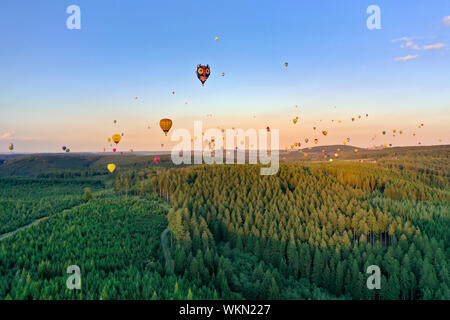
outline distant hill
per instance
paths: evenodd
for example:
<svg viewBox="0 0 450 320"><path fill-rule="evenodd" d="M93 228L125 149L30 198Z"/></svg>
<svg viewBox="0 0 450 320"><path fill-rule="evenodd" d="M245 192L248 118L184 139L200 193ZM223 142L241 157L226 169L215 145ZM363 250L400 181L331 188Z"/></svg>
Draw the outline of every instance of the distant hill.
<svg viewBox="0 0 450 320"><path fill-rule="evenodd" d="M116 164L118 170L128 168L139 168L156 166L161 167L180 167L173 165L170 154L159 154L160 162L157 166L154 161L155 155L123 154L124 155L110 153L94 154L85 153L81 154L71 153L66 155L58 154L24 155L0 155L0 177L17 176L36 176L42 174L57 173L75 170L83 170L106 171L107 164L112 163ZM441 158L450 157L450 145L428 146L398 147L381 149L377 150L365 149L347 145L331 145L329 146L317 146L306 148L281 151L279 155L281 163L320 161L359 161L376 162L382 159L397 159L406 157L416 159L422 156Z"/></svg>
<svg viewBox="0 0 450 320"><path fill-rule="evenodd" d="M81 170L85 169L98 170L106 170L107 164L112 163L116 164L117 169L126 168L132 168L147 167L155 165L154 156L126 155L91 155L70 154L66 155L28 155L6 160L0 160L0 177L17 176L38 176L36 175L75 170ZM170 155L159 155L161 160L159 165L165 167L170 166L174 166L170 160Z"/></svg>

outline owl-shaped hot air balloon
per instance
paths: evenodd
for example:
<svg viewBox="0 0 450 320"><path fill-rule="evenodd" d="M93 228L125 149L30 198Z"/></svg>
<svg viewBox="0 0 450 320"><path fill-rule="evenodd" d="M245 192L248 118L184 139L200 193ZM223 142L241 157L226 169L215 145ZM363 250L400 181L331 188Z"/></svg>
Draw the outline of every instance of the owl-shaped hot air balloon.
<svg viewBox="0 0 450 320"><path fill-rule="evenodd" d="M198 64L197 67L196 73L199 80L201 81L202 85L203 87L204 85L210 74L210 69L209 65L206 65L206 66Z"/></svg>
<svg viewBox="0 0 450 320"><path fill-rule="evenodd" d="M160 120L160 126L163 131L167 137L167 134L171 128L172 126L172 120L165 118Z"/></svg>

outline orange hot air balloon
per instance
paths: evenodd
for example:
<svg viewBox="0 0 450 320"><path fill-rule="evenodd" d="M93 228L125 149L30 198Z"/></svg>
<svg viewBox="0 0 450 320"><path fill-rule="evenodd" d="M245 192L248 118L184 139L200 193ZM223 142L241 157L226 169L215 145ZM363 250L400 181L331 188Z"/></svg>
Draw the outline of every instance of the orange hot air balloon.
<svg viewBox="0 0 450 320"><path fill-rule="evenodd" d="M114 134L112 137L112 139L116 145L121 141L121 135L117 134Z"/></svg>
<svg viewBox="0 0 450 320"><path fill-rule="evenodd" d="M327 135L327 131L323 130L325 131L322 131L323 135L327 136L325 135Z"/></svg>
<svg viewBox="0 0 450 320"><path fill-rule="evenodd" d="M160 126L161 128L167 137L167 134L171 128L172 126L172 120L165 118L161 120L160 121Z"/></svg>

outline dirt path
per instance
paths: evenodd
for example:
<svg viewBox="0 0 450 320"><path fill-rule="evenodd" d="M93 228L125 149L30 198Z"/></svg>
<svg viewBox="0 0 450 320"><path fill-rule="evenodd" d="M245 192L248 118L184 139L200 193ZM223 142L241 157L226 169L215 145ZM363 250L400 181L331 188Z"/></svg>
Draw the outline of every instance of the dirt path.
<svg viewBox="0 0 450 320"><path fill-rule="evenodd" d="M174 271L174 264L172 258L171 260L169 249L167 245L167 233L169 232L169 228L167 228L162 232L161 237L161 244L164 256L166 263L166 265L173 274Z"/></svg>
<svg viewBox="0 0 450 320"><path fill-rule="evenodd" d="M0 241L1 241L12 236L21 231L29 228L39 223L48 219L50 217L45 217L38 219L27 225L21 227L13 231L0 235Z"/></svg>
<svg viewBox="0 0 450 320"><path fill-rule="evenodd" d="M168 227L161 233L161 245L164 256L166 263L166 265L173 274L174 270L174 263L172 259L171 258L167 240L167 235L169 231L170 231ZM167 210L171 210L170 209L167 205L160 203L158 203L159 206Z"/></svg>
<svg viewBox="0 0 450 320"><path fill-rule="evenodd" d="M40 219L35 220L29 224L21 227L13 231L3 234L0 235L0 241L1 241L14 235L19 232L34 226L40 223L41 222L46 220L50 218L50 216L46 216L47 217L38 218ZM51 217L52 216L66 212L74 209L83 205L84 204L79 204L81 205L78 205L69 209L66 209L58 213L52 214Z"/></svg>

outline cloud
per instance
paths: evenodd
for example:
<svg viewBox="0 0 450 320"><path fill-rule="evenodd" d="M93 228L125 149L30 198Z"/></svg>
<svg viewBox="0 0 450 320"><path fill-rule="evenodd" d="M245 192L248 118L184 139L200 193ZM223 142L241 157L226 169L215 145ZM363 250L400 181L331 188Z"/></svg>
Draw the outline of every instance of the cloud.
<svg viewBox="0 0 450 320"><path fill-rule="evenodd" d="M3 140L13 137L13 133L9 132L8 132L4 133L4 134L0 136L0 140Z"/></svg>
<svg viewBox="0 0 450 320"><path fill-rule="evenodd" d="M428 45L423 47L424 50L427 50L440 49L446 46L442 43L436 43L438 44Z"/></svg>
<svg viewBox="0 0 450 320"><path fill-rule="evenodd" d="M405 42L400 45L401 48L408 48L416 50L420 50L420 46L413 42L414 38L410 37L402 37L400 38L399 38L391 40L391 42Z"/></svg>
<svg viewBox="0 0 450 320"><path fill-rule="evenodd" d="M403 37L399 38L391 40L391 42L395 42L406 41L412 41L413 39L414 38L406 37Z"/></svg>
<svg viewBox="0 0 450 320"><path fill-rule="evenodd" d="M406 61L418 58L420 56L418 55L408 55L404 57L401 57L395 58L395 61Z"/></svg>
<svg viewBox="0 0 450 320"><path fill-rule="evenodd" d="M400 47L403 48L410 48L416 50L420 50L420 47L416 44L411 41L407 41L406 43L401 45Z"/></svg>
<svg viewBox="0 0 450 320"><path fill-rule="evenodd" d="M447 16L442 19L444 20L442 20L444 25L446 26L450 26L450 16Z"/></svg>

